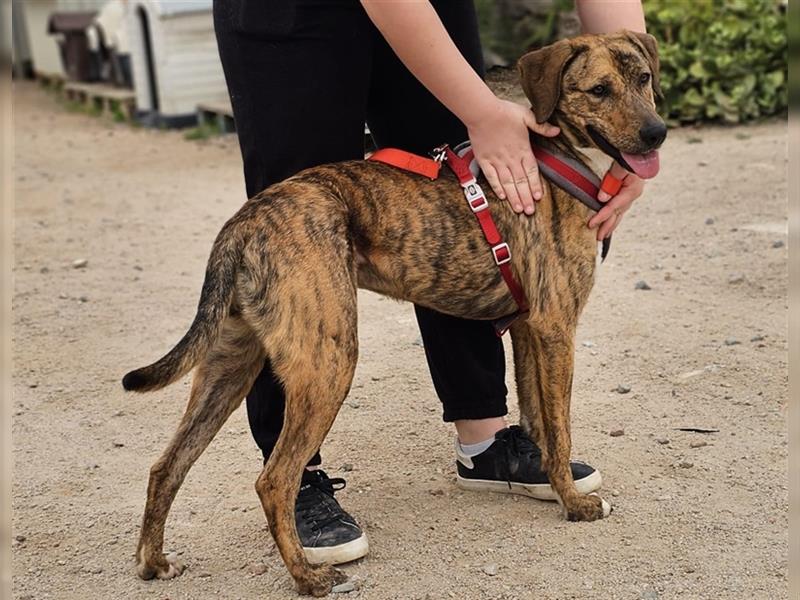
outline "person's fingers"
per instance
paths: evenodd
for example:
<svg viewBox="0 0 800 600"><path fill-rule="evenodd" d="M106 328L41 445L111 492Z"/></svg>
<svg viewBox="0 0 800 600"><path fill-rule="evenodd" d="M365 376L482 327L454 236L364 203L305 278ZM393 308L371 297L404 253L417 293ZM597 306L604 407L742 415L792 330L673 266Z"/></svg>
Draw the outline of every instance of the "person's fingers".
<svg viewBox="0 0 800 600"><path fill-rule="evenodd" d="M543 195L543 189L540 174L536 160L533 154L527 154L523 156L522 163L522 167L526 175L533 198L537 201L541 199Z"/></svg>
<svg viewBox="0 0 800 600"><path fill-rule="evenodd" d="M500 182L499 176L495 168L491 163L484 161L478 161L482 172L486 178L495 194L501 199L505 199L506 195Z"/></svg>
<svg viewBox="0 0 800 600"><path fill-rule="evenodd" d="M600 241L609 237L619 224L621 222L623 215L622 213L614 213L612 217L610 218L599 228L597 236L597 240Z"/></svg>
<svg viewBox="0 0 800 600"><path fill-rule="evenodd" d="M519 196L514 176L510 170L506 167L501 167L497 169L500 180L500 182L506 197L511 205L512 209L517 213L523 212L523 206Z"/></svg>
<svg viewBox="0 0 800 600"><path fill-rule="evenodd" d="M527 127L537 133L546 137L552 137L557 136L560 132L560 128L551 124L546 122L541 124L537 122L533 112L528 110L523 118Z"/></svg>
<svg viewBox="0 0 800 600"><path fill-rule="evenodd" d="M610 203L605 206L599 211L589 220L588 225L590 229L594 229L599 227L609 218L614 215L614 210L615 206Z"/></svg>
<svg viewBox="0 0 800 600"><path fill-rule="evenodd" d="M614 161L608 171L612 176L619 180L625 180L630 173L622 167L615 161ZM600 190L598 194L598 200L601 202L608 202L613 196L602 190ZM623 187L617 195L621 194L625 189L625 183Z"/></svg>
<svg viewBox="0 0 800 600"><path fill-rule="evenodd" d="M524 170L521 163L515 168L511 169L512 174L516 188L523 210L527 215L531 215L535 210L533 192L531 188L531 184L528 173Z"/></svg>

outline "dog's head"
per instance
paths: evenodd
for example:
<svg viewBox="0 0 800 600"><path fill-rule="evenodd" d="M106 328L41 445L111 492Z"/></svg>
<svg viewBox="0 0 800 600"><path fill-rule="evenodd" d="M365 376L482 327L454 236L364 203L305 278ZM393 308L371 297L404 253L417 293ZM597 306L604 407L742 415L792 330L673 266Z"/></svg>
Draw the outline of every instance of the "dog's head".
<svg viewBox="0 0 800 600"><path fill-rule="evenodd" d="M667 135L666 125L655 111L655 96L660 95L658 50L655 38L648 34L624 31L606 35L585 35L562 41L523 56L518 63L522 87L531 104L538 122L553 121L573 145L599 148L625 168L643 178L655 177L659 169L658 149Z"/></svg>

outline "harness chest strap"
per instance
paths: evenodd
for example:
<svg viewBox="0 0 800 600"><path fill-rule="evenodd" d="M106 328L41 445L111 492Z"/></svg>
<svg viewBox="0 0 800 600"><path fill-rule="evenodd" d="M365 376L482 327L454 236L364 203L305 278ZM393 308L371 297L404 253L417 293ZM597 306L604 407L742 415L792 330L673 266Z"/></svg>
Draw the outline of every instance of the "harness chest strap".
<svg viewBox="0 0 800 600"><path fill-rule="evenodd" d="M510 292L518 307L518 314L528 312L529 306L523 288L515 278L511 266L511 252L508 244L504 242L491 214L488 201L483 191L470 170L470 161L466 158L459 157L449 146L444 146L446 162L458 179L470 209L476 217L488 244L490 245L493 257Z"/></svg>

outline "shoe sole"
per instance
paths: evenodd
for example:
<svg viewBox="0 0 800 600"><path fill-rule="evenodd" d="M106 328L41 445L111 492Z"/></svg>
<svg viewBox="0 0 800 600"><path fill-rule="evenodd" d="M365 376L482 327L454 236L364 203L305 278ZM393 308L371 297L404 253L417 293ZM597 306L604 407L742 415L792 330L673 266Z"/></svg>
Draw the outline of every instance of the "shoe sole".
<svg viewBox="0 0 800 600"><path fill-rule="evenodd" d="M521 495L544 501L558 501L557 495L549 483L537 484L529 484L488 480L470 479L457 475L457 484L459 488L471 491L486 491L500 493ZM602 486L602 477L598 470L581 479L574 481L578 492L582 494L588 494L597 490Z"/></svg>
<svg viewBox="0 0 800 600"><path fill-rule="evenodd" d="M369 550L369 546L366 534L362 534L360 537L340 545L327 547L304 547L303 549L309 563L316 565L326 563L334 565L343 564L356 560L365 556Z"/></svg>

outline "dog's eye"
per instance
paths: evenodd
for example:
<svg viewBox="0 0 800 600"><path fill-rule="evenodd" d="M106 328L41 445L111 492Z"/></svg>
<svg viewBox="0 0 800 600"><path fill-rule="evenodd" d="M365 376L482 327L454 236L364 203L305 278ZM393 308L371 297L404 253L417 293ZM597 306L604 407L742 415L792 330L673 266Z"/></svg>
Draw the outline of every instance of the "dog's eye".
<svg viewBox="0 0 800 600"><path fill-rule="evenodd" d="M640 85L644 85L648 83L649 83L651 77L650 73L646 72L640 75L639 80Z"/></svg>
<svg viewBox="0 0 800 600"><path fill-rule="evenodd" d="M590 91L594 96L601 97L606 96L608 92L606 86L600 84L593 87Z"/></svg>

